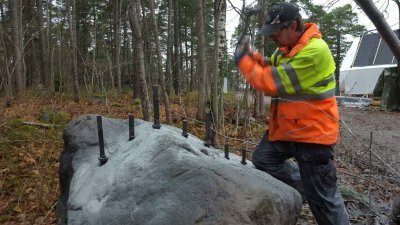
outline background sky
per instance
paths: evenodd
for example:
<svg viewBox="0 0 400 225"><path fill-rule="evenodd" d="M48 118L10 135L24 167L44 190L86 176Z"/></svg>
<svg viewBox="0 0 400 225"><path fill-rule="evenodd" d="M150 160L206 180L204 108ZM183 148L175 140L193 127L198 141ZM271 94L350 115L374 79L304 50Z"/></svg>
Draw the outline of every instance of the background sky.
<svg viewBox="0 0 400 225"><path fill-rule="evenodd" d="M359 22L367 27L367 30L375 30L376 28L364 13L356 4L353 0L313 0L314 4L324 5L327 12L334 8L347 4L351 4L353 7L353 11L358 14ZM382 12L388 23L393 29L399 29L399 13L397 5L395 4L393 0L374 0L375 3L378 9ZM227 21L226 25L228 42L228 47L230 44L230 40L233 33L239 21L239 16L235 10L234 11L230 3L230 2L239 10L241 9L243 0L231 0L227 2ZM247 0L245 5L250 5L257 1L251 0Z"/></svg>

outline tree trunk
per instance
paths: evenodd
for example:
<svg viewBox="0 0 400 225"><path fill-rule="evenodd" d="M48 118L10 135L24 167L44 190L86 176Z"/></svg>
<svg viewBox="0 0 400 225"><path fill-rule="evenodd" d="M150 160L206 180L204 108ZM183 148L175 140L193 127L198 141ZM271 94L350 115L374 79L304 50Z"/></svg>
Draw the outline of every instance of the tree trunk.
<svg viewBox="0 0 400 225"><path fill-rule="evenodd" d="M131 42L132 50L132 58L131 56L132 64L132 72L130 73L132 88L133 88L132 97L133 99L140 98L141 94L141 86L139 82L139 75L138 77L139 71L138 73L139 63L137 58L136 49L136 41L134 33L132 36L132 44ZM129 19L130 28L132 32L136 29L132 21L131 10L141 10L139 9L135 9L133 5L129 5L127 11Z"/></svg>
<svg viewBox="0 0 400 225"><path fill-rule="evenodd" d="M183 92L184 94L186 90L185 83L185 68L183 65L184 58L182 57L184 56L183 49L183 40L182 35L183 37L182 30L183 29L179 29L178 44L179 42L179 69L180 73L179 80L179 92L181 93ZM179 17L181 18L183 17ZM185 18L184 16L183 18ZM181 20L183 19L179 19Z"/></svg>
<svg viewBox="0 0 400 225"><path fill-rule="evenodd" d="M89 26L90 26L88 21L87 16L90 13L89 2L88 0L74 0L75 4L75 32L77 52L77 62L78 80L79 78L81 83L83 79L87 74L87 70L86 63L88 56L88 49L90 46L90 35Z"/></svg>
<svg viewBox="0 0 400 225"><path fill-rule="evenodd" d="M266 115L265 104L265 100L264 93L259 91L257 91L257 103L256 115L258 116L262 116ZM265 16L264 13L265 5L265 0L259 0L258 3L258 4L262 10L261 9L261 13L259 13L258 22L258 26L261 27L264 23ZM265 37L262 35L258 35L258 40L257 44L258 44L257 48L264 57L265 54L265 49L264 45L265 41Z"/></svg>
<svg viewBox="0 0 400 225"><path fill-rule="evenodd" d="M142 20L139 20L139 21L141 28L143 44L144 61L145 71L147 83L152 87L152 83L156 83L153 79L157 76L153 76L153 72L152 71L153 67L152 58L152 52L151 43L148 26L147 24L146 11L144 5L145 5L143 1L141 3Z"/></svg>
<svg viewBox="0 0 400 225"><path fill-rule="evenodd" d="M223 128L224 117L223 100L224 95L223 94L224 77L226 73L227 69L226 70L227 64L227 55L226 22L226 0L220 0L222 1L221 10L221 14L219 18L219 32L218 30L219 36L219 72L220 70L219 77L219 83L218 88L219 98L218 115L219 121L218 119L219 124L218 125Z"/></svg>
<svg viewBox="0 0 400 225"><path fill-rule="evenodd" d="M22 5L21 0L10 0L10 6L12 13L12 22L13 26L12 31L13 35L14 55L14 77L16 78L17 92L18 95L22 95L25 91L26 87L26 77L23 70L24 65L24 61L23 56L24 54L23 49L23 45L22 22Z"/></svg>
<svg viewBox="0 0 400 225"><path fill-rule="evenodd" d="M184 58L182 38L183 33L182 35L181 28L179 31L178 41L179 45L179 67L180 75L179 79L180 81L179 85L180 89L180 93L185 93L186 87L185 83L184 70Z"/></svg>
<svg viewBox="0 0 400 225"><path fill-rule="evenodd" d="M51 32L52 28L52 11L53 7L52 5L52 1L50 0L51 1L47 1L47 43L48 67L48 86L50 94L53 95L55 91L55 82L53 68L53 58L54 48L52 45L52 36Z"/></svg>
<svg viewBox="0 0 400 225"><path fill-rule="evenodd" d="M73 81L74 97L74 101L79 103L80 97L79 83L78 76L78 68L77 55L77 51L76 20L76 15L75 0L68 0L69 4L68 6L69 22L70 35L72 63Z"/></svg>
<svg viewBox="0 0 400 225"><path fill-rule="evenodd" d="M26 0L22 2L22 18L24 26L24 37L23 43L25 43L24 50L24 65L26 77L26 87L44 87L43 78L40 72L40 57L39 38L36 38L39 30L35 21L37 21L37 15L35 5L35 0Z"/></svg>
<svg viewBox="0 0 400 225"><path fill-rule="evenodd" d="M399 73L400 75L400 61L398 61L397 64L397 68L398 76L400 76ZM397 3L398 9L398 13L400 13L400 2L399 0L395 0L396 5ZM400 36L400 16L399 19L399 29L397 34L399 38Z"/></svg>
<svg viewBox="0 0 400 225"><path fill-rule="evenodd" d="M174 42L173 65L173 83L175 94L179 95L181 87L180 88L181 82L180 78L181 78L180 64L180 60L179 53L180 55L179 48L179 37L180 31L178 7L179 6L178 1L174 1L174 33L173 38Z"/></svg>
<svg viewBox="0 0 400 225"><path fill-rule="evenodd" d="M158 30L157 21L154 9L154 0L150 0L150 9L152 20L153 31L155 39L156 48L157 54L158 77L159 84L161 87L161 93L165 109L166 119L167 123L171 124L172 122L171 112L170 108L169 101L166 89L165 76L163 70L162 57L160 43Z"/></svg>
<svg viewBox="0 0 400 225"><path fill-rule="evenodd" d="M219 76L220 46L220 16L221 14L223 1L221 0L215 0L214 3L214 55L213 59L214 63L213 69L212 86L212 110L214 122L215 129L218 130L219 128L218 99L218 84Z"/></svg>
<svg viewBox="0 0 400 225"><path fill-rule="evenodd" d="M129 57L129 49L128 32L128 28L127 21L125 18L123 25L123 54L122 52L123 58L122 62L123 64L121 72L121 77L124 78L128 75L126 74L130 74Z"/></svg>
<svg viewBox="0 0 400 225"><path fill-rule="evenodd" d="M188 31L188 26L185 26L184 33L184 37L186 37L184 41L185 49L185 73L184 77L185 87L185 93L190 92L190 74L189 67L190 69L189 60L189 53L188 48L189 48L188 44L188 40L187 37L190 37ZM189 20L189 19L186 12L185 15L185 20Z"/></svg>
<svg viewBox="0 0 400 225"><path fill-rule="evenodd" d="M65 46L64 35L64 30L62 26L59 26L57 30L57 36L59 37L58 54L57 60L58 66L57 64L58 68L57 70L59 78L58 83L55 89L59 92L60 92L64 91L63 87L64 87L66 77L63 75L65 74L63 69L65 66L62 62L61 58L62 52L62 47ZM61 23L65 25L65 21L69 18L67 18L69 14L67 12L67 15L63 15L61 19Z"/></svg>
<svg viewBox="0 0 400 225"><path fill-rule="evenodd" d="M114 29L114 43L113 41L114 47L114 73L115 77L117 80L117 88L120 93L122 90L121 67L120 62L121 38L121 0L115 0L114 15L113 19Z"/></svg>
<svg viewBox="0 0 400 225"><path fill-rule="evenodd" d="M198 0L196 7L196 22L197 44L197 66L198 88L198 96L197 115L197 119L204 121L205 115L207 94L206 93L206 61L205 48L204 25L203 2L203 0Z"/></svg>
<svg viewBox="0 0 400 225"><path fill-rule="evenodd" d="M173 45L172 39L173 35L173 29L172 25L173 25L172 21L173 15L173 2L172 0L168 0L168 26L167 30L168 34L167 35L167 56L166 65L167 85L167 90L169 94L173 93L173 84L172 65Z"/></svg>
<svg viewBox="0 0 400 225"><path fill-rule="evenodd" d="M44 85L45 83L47 88L51 86L49 72L49 57L47 48L46 43L45 31L43 19L43 7L42 0L36 0L36 4L38 12L37 17L38 26L39 32L39 38L40 58L40 70L42 79L41 80ZM53 93L53 90L46 89L48 90L50 95L54 94Z"/></svg>
<svg viewBox="0 0 400 225"><path fill-rule="evenodd" d="M194 41L191 41L190 46L190 50L191 54L190 57L190 65L191 63L190 72L190 78L191 76L190 85L190 90L193 91L197 85L198 81L197 76L194 71L195 64L194 61Z"/></svg>
<svg viewBox="0 0 400 225"><path fill-rule="evenodd" d="M246 83L245 91L243 99L244 109L245 111L243 119L242 136L247 137L247 131L250 126L250 111L251 113L249 99L250 87L248 83Z"/></svg>
<svg viewBox="0 0 400 225"><path fill-rule="evenodd" d="M97 58L99 49L98 44L98 20L96 11L97 9L96 1L94 0L92 0L92 16L94 31L93 39L94 43L93 43L92 60L91 77L95 78L98 77L96 84L91 84L93 85L91 94L96 91L98 90L98 93L101 93L101 90L100 79L102 79L97 71Z"/></svg>
<svg viewBox="0 0 400 225"><path fill-rule="evenodd" d="M3 54L0 58L2 70L5 71L1 74L3 74L5 82L5 89L7 100L10 100L12 97L12 75L10 69L10 58L8 49L6 46L5 38L4 36L6 35L4 27L5 27L5 18L3 5L4 4L0 3L0 7L1 17L2 20L0 24L0 51L4 53Z"/></svg>
<svg viewBox="0 0 400 225"><path fill-rule="evenodd" d="M131 7L129 13L131 25L133 29L132 32L135 40L134 45L135 51L135 57L138 62L137 65L138 66L137 71L138 75L141 94L141 103L143 116L144 120L149 121L150 119L150 109L149 98L146 79L144 64L143 41L140 27L138 19L140 14L136 11L139 6L140 9L140 0L131 0Z"/></svg>
<svg viewBox="0 0 400 225"><path fill-rule="evenodd" d="M355 1L365 13L369 18L371 21L375 26L382 37L385 40L398 62L400 61L400 41L393 30L392 30L383 16L383 14L378 10L372 0L356 0Z"/></svg>

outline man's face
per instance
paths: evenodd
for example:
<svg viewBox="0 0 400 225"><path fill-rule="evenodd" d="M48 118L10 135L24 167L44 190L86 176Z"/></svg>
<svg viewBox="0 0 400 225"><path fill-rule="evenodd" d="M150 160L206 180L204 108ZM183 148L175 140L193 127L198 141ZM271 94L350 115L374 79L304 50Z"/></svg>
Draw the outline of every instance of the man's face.
<svg viewBox="0 0 400 225"><path fill-rule="evenodd" d="M297 38L296 34L297 22L293 21L290 26L279 30L270 35L270 38L275 42L278 47L292 47L296 44L298 39Z"/></svg>

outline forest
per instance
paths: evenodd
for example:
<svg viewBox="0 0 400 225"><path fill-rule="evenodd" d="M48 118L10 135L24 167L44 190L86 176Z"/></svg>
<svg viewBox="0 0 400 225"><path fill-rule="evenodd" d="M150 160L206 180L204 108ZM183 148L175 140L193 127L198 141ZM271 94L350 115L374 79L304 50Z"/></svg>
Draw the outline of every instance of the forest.
<svg viewBox="0 0 400 225"><path fill-rule="evenodd" d="M268 0L240 1L240 6L231 0L73 0L0 0L0 218L0 224L56 224L55 210L59 188L58 179L59 156L63 145L62 134L64 126L73 118L90 113L125 119L131 114L140 119L153 121L152 86L158 85L161 109L161 122L179 127L183 119L191 120L191 132L202 138L206 113L211 111L213 127L213 146L220 147L230 138L233 145L247 145L240 141L257 142L266 128L268 107L268 98L248 85L235 66L233 54L239 38L244 33L250 35L252 45L264 55L271 55L276 48L272 41L256 34L264 22L266 10L278 0ZM359 24L356 12L351 4L336 6L335 4L315 5L312 0L294 1L300 6L305 21L317 23L333 55L336 65L335 77L339 80L341 63L354 38L360 36L368 30ZM232 27L226 16L228 12L235 12L239 21L238 27ZM245 16L246 9L256 5L262 10L251 18ZM234 29L233 37L227 37L227 29ZM250 24L247 30L243 29L245 21ZM368 191L360 187L359 192ZM392 192L399 193L399 187ZM304 221L309 220L307 212ZM353 180L346 183L358 183ZM240 148L231 151L239 152Z"/></svg>
<svg viewBox="0 0 400 225"><path fill-rule="evenodd" d="M227 43L226 30L226 10L236 10L238 17L244 18L241 12L249 5L244 0L241 8L235 7L228 1L129 1L125 0L105 1L23 1L1 1L1 62L0 90L10 101L14 98L25 94L27 90L41 89L49 96L61 93L73 96L75 102L79 102L81 96L95 96L100 95L106 98L110 93L117 94L124 90L130 90L133 99L140 99L144 119L148 120L150 115L149 90L152 85L159 85L166 110L167 122L171 123L171 117L168 112L169 104L168 96L178 95L195 91L198 95L197 102L197 118L203 120L207 102L211 105L216 124L220 124L219 119L222 115L222 92L223 78L227 77L228 89L236 91L246 88L233 63L232 54L238 38L243 31L240 24L231 38L231 43ZM318 22L326 40L331 47L338 69L350 42L346 35L359 36L366 29L361 25L357 25L357 17L350 4L327 10L322 6L314 5L310 0L302 0L301 4L310 22ZM250 20L251 25L248 33L253 34L253 44L270 55L274 45L261 36L254 35L262 24L264 17L263 12ZM257 94L255 106L257 114L264 114L261 94ZM273 1L254 2L264 11Z"/></svg>

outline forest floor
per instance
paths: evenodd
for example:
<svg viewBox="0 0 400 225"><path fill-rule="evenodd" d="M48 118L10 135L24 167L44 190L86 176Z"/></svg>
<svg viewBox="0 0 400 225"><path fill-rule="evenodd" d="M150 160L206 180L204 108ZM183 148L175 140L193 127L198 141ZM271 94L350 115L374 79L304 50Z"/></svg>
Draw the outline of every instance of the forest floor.
<svg viewBox="0 0 400 225"><path fill-rule="evenodd" d="M131 113L140 118L140 101L130 99L129 93L124 93L120 95L111 95L106 99L102 96L83 98L77 104L70 97L62 96L48 98L36 93L30 93L24 97L12 101L10 106L6 106L5 99L0 96L0 224L56 224L56 206L59 190L58 170L59 166L59 157L63 147L63 141L62 136L63 126L71 120L84 114L99 114L109 117L124 119ZM340 107L342 123L341 130L341 140L336 149L336 160L339 182L353 224L367 224L368 220L381 221L381 225L387 225L393 200L400 195L400 178L395 176L400 172L400 113L393 113L383 112L373 108L352 108ZM231 123L235 114L236 99L231 96L225 97L225 129L221 132L230 137L248 140L256 144L265 130L265 118L253 121L246 133L242 132L241 126ZM196 112L195 107L196 97L193 93L182 97L171 98L174 126L181 127L183 114L194 119ZM316 224L306 203L297 225ZM204 134L204 126L199 121L190 120L190 133L202 138ZM239 140L229 140L230 146L240 146L232 151L239 153L241 147L247 146L251 151L255 146L243 144ZM372 159L370 164L370 156L369 146L372 130ZM161 118L165 118L161 108Z"/></svg>

